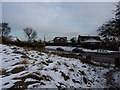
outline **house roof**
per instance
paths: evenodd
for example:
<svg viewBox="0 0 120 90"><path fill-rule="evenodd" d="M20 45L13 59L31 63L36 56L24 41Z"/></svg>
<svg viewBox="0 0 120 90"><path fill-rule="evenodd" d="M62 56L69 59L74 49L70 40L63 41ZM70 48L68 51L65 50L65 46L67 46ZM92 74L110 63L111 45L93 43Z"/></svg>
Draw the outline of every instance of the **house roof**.
<svg viewBox="0 0 120 90"><path fill-rule="evenodd" d="M57 40L62 39L67 39L67 37L55 37L54 40L57 39Z"/></svg>
<svg viewBox="0 0 120 90"><path fill-rule="evenodd" d="M17 37L9 36L9 39L12 41L20 41Z"/></svg>
<svg viewBox="0 0 120 90"><path fill-rule="evenodd" d="M98 42L102 42L99 40L93 39L89 39L81 42L91 42L93 43Z"/></svg>
<svg viewBox="0 0 120 90"><path fill-rule="evenodd" d="M99 36L81 36L79 35L80 40L83 41L91 39L97 40L101 40Z"/></svg>

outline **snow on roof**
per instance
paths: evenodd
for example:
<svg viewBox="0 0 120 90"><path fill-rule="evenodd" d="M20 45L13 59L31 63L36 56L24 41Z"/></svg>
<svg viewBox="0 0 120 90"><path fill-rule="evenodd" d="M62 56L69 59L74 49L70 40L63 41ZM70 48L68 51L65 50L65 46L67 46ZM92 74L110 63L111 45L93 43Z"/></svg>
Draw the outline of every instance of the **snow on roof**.
<svg viewBox="0 0 120 90"><path fill-rule="evenodd" d="M100 40L90 39L89 40L81 41L84 42L102 42Z"/></svg>
<svg viewBox="0 0 120 90"><path fill-rule="evenodd" d="M16 37L10 36L9 39L13 41L18 41L18 38Z"/></svg>
<svg viewBox="0 0 120 90"><path fill-rule="evenodd" d="M67 42L72 42L69 40L67 40Z"/></svg>

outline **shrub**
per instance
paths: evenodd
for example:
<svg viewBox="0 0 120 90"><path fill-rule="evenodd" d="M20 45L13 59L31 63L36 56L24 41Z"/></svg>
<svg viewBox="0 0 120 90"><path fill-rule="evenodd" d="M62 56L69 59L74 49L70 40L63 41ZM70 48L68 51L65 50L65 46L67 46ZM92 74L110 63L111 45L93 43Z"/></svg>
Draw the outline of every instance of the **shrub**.
<svg viewBox="0 0 120 90"><path fill-rule="evenodd" d="M43 43L38 43L26 42L19 42L15 41L17 42L10 41L6 41L8 42L3 41L3 44L9 44L18 46L23 47L33 47L31 48L42 47L43 49L44 45Z"/></svg>

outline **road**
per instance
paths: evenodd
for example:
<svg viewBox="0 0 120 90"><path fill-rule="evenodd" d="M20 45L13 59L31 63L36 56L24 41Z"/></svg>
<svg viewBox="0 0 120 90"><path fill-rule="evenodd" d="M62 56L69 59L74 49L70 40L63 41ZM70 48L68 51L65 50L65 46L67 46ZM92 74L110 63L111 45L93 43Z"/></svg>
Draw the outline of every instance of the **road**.
<svg viewBox="0 0 120 90"><path fill-rule="evenodd" d="M81 53L80 54L84 56L90 56L92 60L98 62L103 63L114 64L114 62L115 58L119 57L120 59L120 54L116 54L106 55L101 55L94 52L83 52L85 53ZM79 53L73 53L75 52L69 51L58 51L54 49L52 49L46 48L45 51L58 53L61 54L69 54L78 55Z"/></svg>
<svg viewBox="0 0 120 90"><path fill-rule="evenodd" d="M86 53L81 53L81 55L87 56L91 56L91 58L94 62L95 61L103 63L107 63L114 64L114 62L115 58L119 57L120 59L120 54L116 54L106 55L101 55L94 52L84 52Z"/></svg>

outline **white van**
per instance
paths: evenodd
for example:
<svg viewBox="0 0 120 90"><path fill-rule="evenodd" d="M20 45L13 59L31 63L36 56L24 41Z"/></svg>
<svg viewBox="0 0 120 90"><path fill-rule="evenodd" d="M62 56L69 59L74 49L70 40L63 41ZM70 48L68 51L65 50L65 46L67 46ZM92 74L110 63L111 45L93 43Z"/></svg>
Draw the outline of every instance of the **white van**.
<svg viewBox="0 0 120 90"><path fill-rule="evenodd" d="M102 49L98 49L97 52L97 54L108 55L112 54L111 53L111 52L106 51L108 50Z"/></svg>

